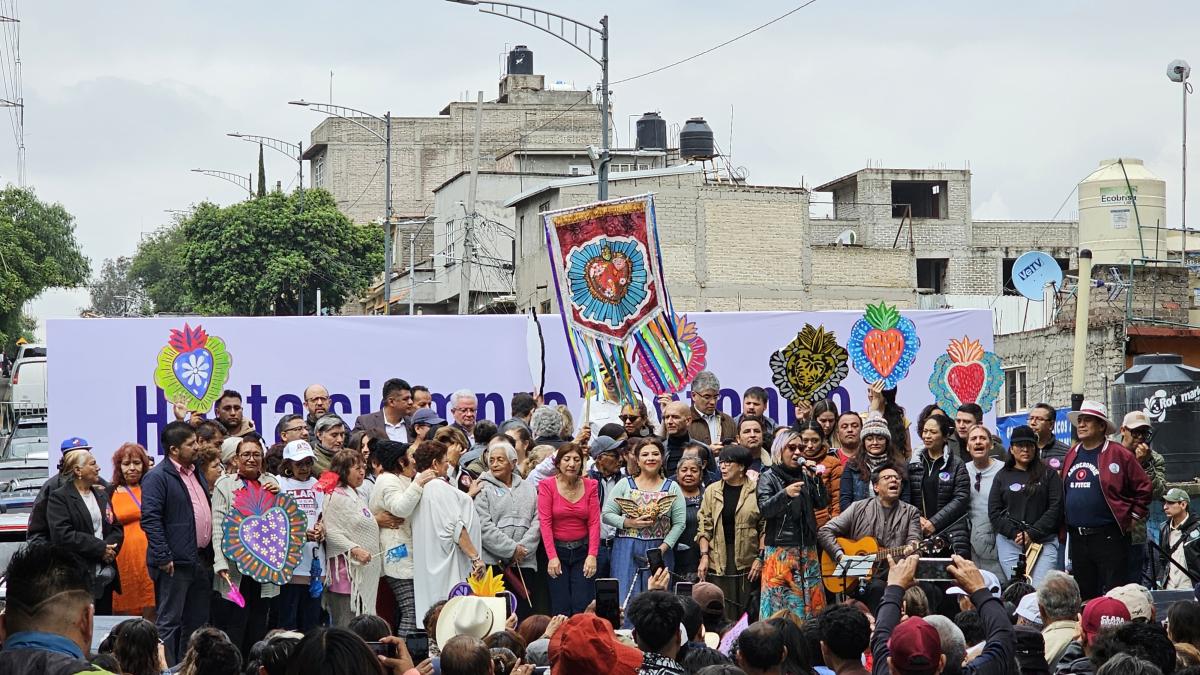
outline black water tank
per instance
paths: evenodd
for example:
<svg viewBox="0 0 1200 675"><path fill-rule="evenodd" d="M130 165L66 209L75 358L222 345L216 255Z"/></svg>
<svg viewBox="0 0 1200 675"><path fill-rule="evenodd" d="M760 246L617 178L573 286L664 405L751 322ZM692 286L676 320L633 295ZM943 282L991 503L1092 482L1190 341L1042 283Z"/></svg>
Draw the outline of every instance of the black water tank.
<svg viewBox="0 0 1200 675"><path fill-rule="evenodd" d="M645 149L652 149L665 150L667 146L667 123L657 112L646 112L636 123L636 148L640 150Z"/></svg>
<svg viewBox="0 0 1200 675"><path fill-rule="evenodd" d="M524 45L517 45L508 53L507 70L508 74L518 74L529 75L533 74L533 52Z"/></svg>
<svg viewBox="0 0 1200 675"><path fill-rule="evenodd" d="M1183 365L1181 356L1173 354L1150 354L1134 356L1133 365L1115 378L1112 388L1112 421L1119 426L1124 415L1134 410L1145 410L1152 422L1154 431L1151 447L1165 458L1166 465L1166 480L1170 482L1193 481L1200 473L1200 412L1200 369Z"/></svg>
<svg viewBox="0 0 1200 675"><path fill-rule="evenodd" d="M714 145L714 138L712 130L702 117L688 119L679 135L680 154L684 160L702 159L710 159L716 156Z"/></svg>

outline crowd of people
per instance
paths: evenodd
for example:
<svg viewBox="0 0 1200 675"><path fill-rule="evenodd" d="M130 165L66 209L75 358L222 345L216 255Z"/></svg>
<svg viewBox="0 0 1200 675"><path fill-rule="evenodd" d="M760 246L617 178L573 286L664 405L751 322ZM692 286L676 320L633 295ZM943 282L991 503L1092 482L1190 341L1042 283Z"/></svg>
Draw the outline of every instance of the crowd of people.
<svg viewBox="0 0 1200 675"><path fill-rule="evenodd" d="M1071 447L1054 438L1055 408L1039 403L1005 446L983 423L983 410L971 402L949 412L929 404L917 416L914 436L894 391L868 386L868 411L840 411L830 399L798 407L794 424L780 425L767 416L767 392L748 388L736 419L718 409L720 381L707 370L694 377L687 399L621 402L611 381L574 416L527 393L513 394L509 420L478 419L478 399L468 390L453 392L442 419L427 388L396 378L384 383L380 410L349 421L332 412L328 389L316 383L303 392L305 415L285 415L268 436L244 418L240 394L224 391L209 418L180 404L160 435L161 459L132 442L115 449L110 479L101 476L94 449L81 437L64 440L59 471L43 486L29 519L28 544L9 564L0 672L240 673L393 672L527 674L540 667L554 673L1106 673L1200 672L1200 602L1183 598L1159 618L1149 589L1192 592L1200 576L1200 518L1191 514L1189 493L1165 486L1163 458L1150 447L1152 421L1137 410L1115 425L1103 405L1089 400L1069 415L1078 439ZM285 584L266 583L244 573L221 546L224 523L238 496L251 487L289 496L308 520L301 555ZM504 608L474 595L449 597L461 581L499 577L511 595ZM91 654L92 614L126 615L98 652Z"/></svg>

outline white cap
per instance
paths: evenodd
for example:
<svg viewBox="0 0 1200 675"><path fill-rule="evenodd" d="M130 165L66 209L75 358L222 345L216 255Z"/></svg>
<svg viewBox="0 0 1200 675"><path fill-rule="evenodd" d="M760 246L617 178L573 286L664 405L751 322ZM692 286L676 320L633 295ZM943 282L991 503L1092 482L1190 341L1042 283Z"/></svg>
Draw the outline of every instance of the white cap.
<svg viewBox="0 0 1200 675"><path fill-rule="evenodd" d="M980 569L979 571L983 578L986 586L993 596L997 598L1002 597L1001 585L998 577L991 571ZM946 592L947 595L968 595L965 591L957 586L951 586Z"/></svg>
<svg viewBox="0 0 1200 675"><path fill-rule="evenodd" d="M284 446L283 453L283 460L300 461L307 458L315 458L315 454L310 444L306 440L299 439L291 441Z"/></svg>
<svg viewBox="0 0 1200 675"><path fill-rule="evenodd" d="M1016 614L1034 624L1041 625L1042 623L1036 592L1031 592L1022 597L1016 609Z"/></svg>

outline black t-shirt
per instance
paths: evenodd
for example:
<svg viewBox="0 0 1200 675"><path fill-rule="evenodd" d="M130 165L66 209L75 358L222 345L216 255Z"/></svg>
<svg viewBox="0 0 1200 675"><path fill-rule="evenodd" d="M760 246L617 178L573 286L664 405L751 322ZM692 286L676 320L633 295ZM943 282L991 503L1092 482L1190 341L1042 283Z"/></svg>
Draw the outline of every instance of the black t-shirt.
<svg viewBox="0 0 1200 675"><path fill-rule="evenodd" d="M726 547L725 571L727 575L737 574L735 545L736 537L736 528L735 519L738 502L743 486L739 485L735 486L723 482L723 507L721 515Z"/></svg>
<svg viewBox="0 0 1200 675"><path fill-rule="evenodd" d="M1100 447L1090 451L1080 447L1066 477L1064 498L1067 524L1072 527L1102 527L1115 524L1115 519L1101 489L1099 461Z"/></svg>

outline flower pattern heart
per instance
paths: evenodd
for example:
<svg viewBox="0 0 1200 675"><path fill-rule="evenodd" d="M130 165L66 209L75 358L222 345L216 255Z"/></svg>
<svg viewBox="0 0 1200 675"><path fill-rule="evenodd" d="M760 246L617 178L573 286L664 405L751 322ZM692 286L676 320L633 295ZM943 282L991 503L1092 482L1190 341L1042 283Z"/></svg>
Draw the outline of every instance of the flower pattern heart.
<svg viewBox="0 0 1200 675"><path fill-rule="evenodd" d="M290 580L302 558L308 519L288 493L274 493L257 483L251 482L232 492L232 503L222 519L221 555L241 573L261 583L284 584Z"/></svg>
<svg viewBox="0 0 1200 675"><path fill-rule="evenodd" d="M275 570L282 570L287 557L288 531L288 516L281 507L274 507L261 516L248 516L242 522L239 529L241 538L249 552L256 558Z"/></svg>
<svg viewBox="0 0 1200 675"><path fill-rule="evenodd" d="M628 292L632 274L632 263L623 252L614 252L606 246L600 256L594 257L585 263L585 279L589 290L593 296L612 304L619 304Z"/></svg>
<svg viewBox="0 0 1200 675"><path fill-rule="evenodd" d="M190 394L197 399L204 399L210 386L212 379L213 354L206 348L200 348L185 353L181 353L173 359L172 368L176 378Z"/></svg>

